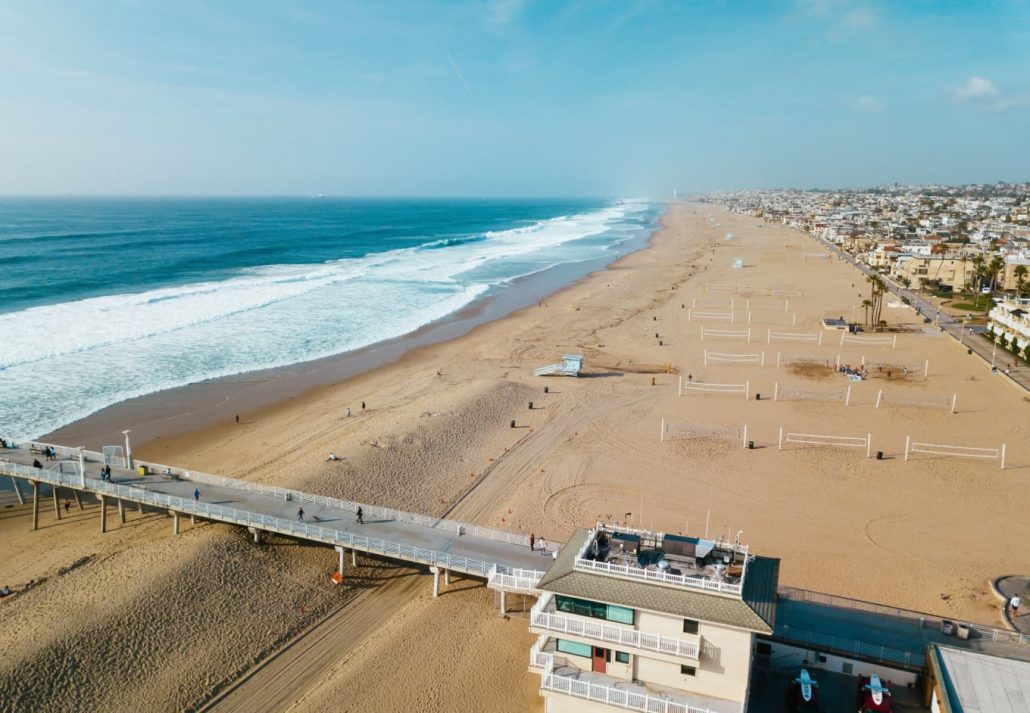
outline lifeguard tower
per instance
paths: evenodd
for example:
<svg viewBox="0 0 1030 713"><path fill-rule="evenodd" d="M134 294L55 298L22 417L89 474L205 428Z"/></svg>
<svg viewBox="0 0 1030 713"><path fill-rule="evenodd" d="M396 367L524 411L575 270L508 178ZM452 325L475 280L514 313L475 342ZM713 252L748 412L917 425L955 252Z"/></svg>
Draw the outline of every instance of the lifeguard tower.
<svg viewBox="0 0 1030 713"><path fill-rule="evenodd" d="M578 377L582 369L584 359L583 355L565 354L562 358L561 362L541 367L534 370L534 376L554 375Z"/></svg>

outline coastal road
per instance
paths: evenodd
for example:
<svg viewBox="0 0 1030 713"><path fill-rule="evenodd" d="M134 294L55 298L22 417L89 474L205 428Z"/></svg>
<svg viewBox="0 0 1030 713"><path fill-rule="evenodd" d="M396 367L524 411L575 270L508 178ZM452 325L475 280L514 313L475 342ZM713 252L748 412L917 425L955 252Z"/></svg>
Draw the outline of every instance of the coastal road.
<svg viewBox="0 0 1030 713"><path fill-rule="evenodd" d="M854 257L827 240L804 233L826 247L834 254L868 276L882 277L890 292L905 299L925 317L929 317L934 325L959 342L963 346L982 358L988 367L996 364L999 368L998 375L1002 378L1007 377L1025 390L1030 391L1030 365L1006 351L1000 350L977 334L964 328L963 322L945 313L918 293L907 289L860 262ZM1003 373L1005 368L1010 369L1008 374Z"/></svg>

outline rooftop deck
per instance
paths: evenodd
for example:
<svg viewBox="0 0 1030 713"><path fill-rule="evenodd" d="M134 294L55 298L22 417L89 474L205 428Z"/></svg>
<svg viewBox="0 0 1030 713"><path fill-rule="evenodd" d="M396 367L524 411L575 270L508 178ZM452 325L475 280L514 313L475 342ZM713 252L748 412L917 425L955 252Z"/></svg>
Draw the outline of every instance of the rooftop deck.
<svg viewBox="0 0 1030 713"><path fill-rule="evenodd" d="M492 573L517 572L523 581L538 579L551 561L552 553L539 549L531 551L526 536L463 523L326 497L136 460L133 464L146 467L147 475L124 468L124 458L107 456L114 463L110 480L100 479L105 454L85 451L80 459L77 449L58 448L57 460L47 460L28 443L10 444L15 447L0 450L0 473L22 481L33 481L166 509L174 512L265 531L486 578ZM363 524L357 522L356 513L359 504L363 511ZM35 460L45 467L32 467Z"/></svg>
<svg viewBox="0 0 1030 713"><path fill-rule="evenodd" d="M576 557L575 568L588 571L646 580L653 583L684 587L737 596L741 595L748 559L748 548L737 543L650 532L617 526L613 527L599 524L582 545Z"/></svg>

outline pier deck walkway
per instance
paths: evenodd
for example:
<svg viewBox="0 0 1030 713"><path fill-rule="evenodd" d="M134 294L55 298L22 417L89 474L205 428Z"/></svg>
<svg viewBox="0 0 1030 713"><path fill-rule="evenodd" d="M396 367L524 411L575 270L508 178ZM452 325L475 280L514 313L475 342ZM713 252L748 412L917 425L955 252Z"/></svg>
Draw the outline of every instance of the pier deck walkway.
<svg viewBox="0 0 1030 713"><path fill-rule="evenodd" d="M272 532L334 546L339 549L343 548L437 568L437 572L446 571L487 578L494 584L500 574L527 587L534 585L551 561L552 552L540 548L530 551L528 536L361 503L364 524L356 522L357 503L135 460L136 471L126 469L122 457L115 458L110 481L100 479L105 455L87 451L81 458L77 450L56 446L58 460L47 460L28 443L10 444L12 448L0 449L0 473L19 480L91 493L102 500L102 528L106 520L106 504L119 500L168 510L175 518L176 532L180 514L247 527L258 537L262 532ZM43 469L33 467L33 460L39 460ZM144 466L147 475L139 475L139 466ZM304 511L303 522L298 514L301 507Z"/></svg>

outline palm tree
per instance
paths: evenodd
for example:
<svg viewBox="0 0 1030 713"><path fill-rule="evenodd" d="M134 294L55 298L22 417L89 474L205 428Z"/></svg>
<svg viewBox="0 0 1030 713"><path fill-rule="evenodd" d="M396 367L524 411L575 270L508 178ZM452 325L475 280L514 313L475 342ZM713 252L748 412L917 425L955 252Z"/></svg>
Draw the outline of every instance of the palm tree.
<svg viewBox="0 0 1030 713"><path fill-rule="evenodd" d="M1028 271L1027 266L1020 264L1015 267L1013 273L1016 280L1016 292L1021 295L1023 293Z"/></svg>
<svg viewBox="0 0 1030 713"><path fill-rule="evenodd" d="M990 279L992 294L997 287L999 277L1003 272L1006 264L1004 259L999 256L994 256L987 266L987 273Z"/></svg>
<svg viewBox="0 0 1030 713"><path fill-rule="evenodd" d="M975 295L975 304L979 306L981 295L981 282L986 270L986 258L982 253L974 256L972 260L973 268L973 279L972 284Z"/></svg>
<svg viewBox="0 0 1030 713"><path fill-rule="evenodd" d="M864 310L865 322L868 326L869 322L869 311L872 306L871 300L865 298L861 304Z"/></svg>

